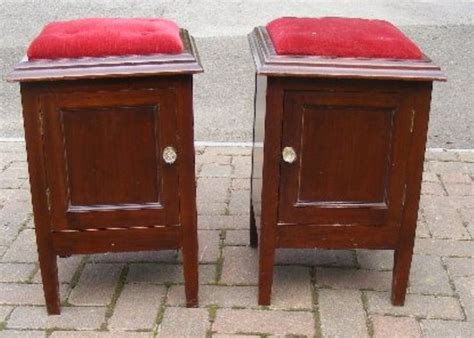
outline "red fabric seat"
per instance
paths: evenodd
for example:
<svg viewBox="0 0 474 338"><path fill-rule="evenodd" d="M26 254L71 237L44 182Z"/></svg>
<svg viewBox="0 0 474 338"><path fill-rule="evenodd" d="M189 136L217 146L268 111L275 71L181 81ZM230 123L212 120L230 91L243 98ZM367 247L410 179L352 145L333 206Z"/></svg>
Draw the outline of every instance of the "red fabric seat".
<svg viewBox="0 0 474 338"><path fill-rule="evenodd" d="M137 19L105 18L92 18L67 21L54 22L47 24L37 38L33 40L28 49L27 54L29 59L46 59L111 56L116 55L141 55L158 53L175 54L183 52L183 43L180 37L179 27L172 21L164 19Z"/></svg>
<svg viewBox="0 0 474 338"><path fill-rule="evenodd" d="M332 57L388 58L393 59L421 59L423 55L420 49L407 37L403 33L390 23L382 20L374 20L350 18L327 17L321 18L307 18L283 17L269 22L266 27L277 54L292 55L314 55Z"/></svg>

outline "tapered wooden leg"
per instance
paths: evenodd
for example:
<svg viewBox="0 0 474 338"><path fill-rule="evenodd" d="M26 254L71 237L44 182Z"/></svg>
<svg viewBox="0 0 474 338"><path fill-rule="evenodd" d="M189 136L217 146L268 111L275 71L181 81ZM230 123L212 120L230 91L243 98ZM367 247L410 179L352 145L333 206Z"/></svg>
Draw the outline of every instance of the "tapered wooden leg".
<svg viewBox="0 0 474 338"><path fill-rule="evenodd" d="M46 304L48 314L52 315L56 314L60 314L60 306L59 285L58 276L57 261L57 257L51 249L47 248L39 248L39 260L42 279L43 284L43 288Z"/></svg>
<svg viewBox="0 0 474 338"><path fill-rule="evenodd" d="M404 305L405 298L408 284L413 251L413 245L408 243L408 247L401 247L395 250L394 255L394 265L392 283L392 289L391 298L392 304L396 306L400 306Z"/></svg>
<svg viewBox="0 0 474 338"><path fill-rule="evenodd" d="M250 246L253 248L257 248L258 246L258 235L256 225L255 215L254 213L253 204L251 200L250 205Z"/></svg>
<svg viewBox="0 0 474 338"><path fill-rule="evenodd" d="M184 236L189 237L184 241L183 250L183 264L185 287L186 307L198 307L198 289L199 285L198 264L198 245L196 232L192 234L187 234Z"/></svg>
<svg viewBox="0 0 474 338"><path fill-rule="evenodd" d="M275 254L275 243L273 239L269 236L265 236L265 234L262 225L262 232L260 244L259 263L259 290L258 301L259 305L270 305L271 301L271 294L273 278L273 274Z"/></svg>

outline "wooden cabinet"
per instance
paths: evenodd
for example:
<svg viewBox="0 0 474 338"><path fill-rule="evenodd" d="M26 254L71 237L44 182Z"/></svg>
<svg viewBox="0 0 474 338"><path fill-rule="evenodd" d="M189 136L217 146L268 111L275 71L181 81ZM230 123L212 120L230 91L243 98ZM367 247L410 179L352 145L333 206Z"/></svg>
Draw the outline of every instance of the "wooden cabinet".
<svg viewBox="0 0 474 338"><path fill-rule="evenodd" d="M180 55L167 55L27 61L21 62L9 76L11 81L20 81L34 216L40 264L48 312L52 314L59 313L59 303L56 255L64 255L182 248L187 306L197 306L198 277L197 254L197 223L195 187L192 92L192 73L202 72L192 39L183 29L182 36L186 50Z"/></svg>
<svg viewBox="0 0 474 338"><path fill-rule="evenodd" d="M299 57L276 55L265 28L259 26L248 36L257 68L252 179L251 224L251 245L257 247L258 231L260 236L259 302L263 306L270 303L273 265L276 248L316 248L339 249L355 248L390 249L395 251L392 302L397 305L403 305L411 260L416 224L428 120L432 80L445 80L439 69L428 58L418 61L322 58L313 56Z"/></svg>
<svg viewBox="0 0 474 338"><path fill-rule="evenodd" d="M176 116L173 104L176 100L176 89L161 88L157 82L145 89L132 89L124 88L120 91L102 86L85 90L77 88L69 92L60 92L41 98L39 103L42 107L43 131L45 147L47 181L51 182L49 193L51 208L51 227L55 230L75 230L95 228L150 226L161 224L173 225L179 223L178 181L177 163L167 163L162 159L165 149L176 149Z"/></svg>

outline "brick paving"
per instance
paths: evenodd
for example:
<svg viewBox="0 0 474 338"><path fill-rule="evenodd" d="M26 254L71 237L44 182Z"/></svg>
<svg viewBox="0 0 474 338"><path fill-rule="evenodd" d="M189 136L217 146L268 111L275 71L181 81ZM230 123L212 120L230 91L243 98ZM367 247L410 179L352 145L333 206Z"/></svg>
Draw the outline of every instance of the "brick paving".
<svg viewBox="0 0 474 338"><path fill-rule="evenodd" d="M389 300L392 260L391 252L363 250L281 250L277 251L272 307L257 306L257 251L248 246L250 148L202 147L197 149L200 261L200 309L185 309L184 294L180 253L173 251L128 253L78 256L59 259L62 305L62 315L48 317L45 310L35 246L24 143L0 143L0 337L207 337L323 336L328 337L474 337L474 181L474 157L472 152L432 151L427 152L418 232L409 291L405 307L392 307Z"/></svg>

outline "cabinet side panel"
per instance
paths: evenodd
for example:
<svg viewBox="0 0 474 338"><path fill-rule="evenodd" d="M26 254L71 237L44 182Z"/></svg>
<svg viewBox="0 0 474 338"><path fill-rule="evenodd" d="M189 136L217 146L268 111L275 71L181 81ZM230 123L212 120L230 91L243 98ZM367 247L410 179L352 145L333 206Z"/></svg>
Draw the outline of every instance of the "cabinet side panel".
<svg viewBox="0 0 474 338"><path fill-rule="evenodd" d="M253 146L252 161L252 176L251 187L252 191L251 195L253 208L255 215L255 220L258 228L260 228L260 223L262 195L262 182L263 160L263 148L265 133L266 98L267 86L267 77L258 75L254 78L256 82L255 87L254 112Z"/></svg>

